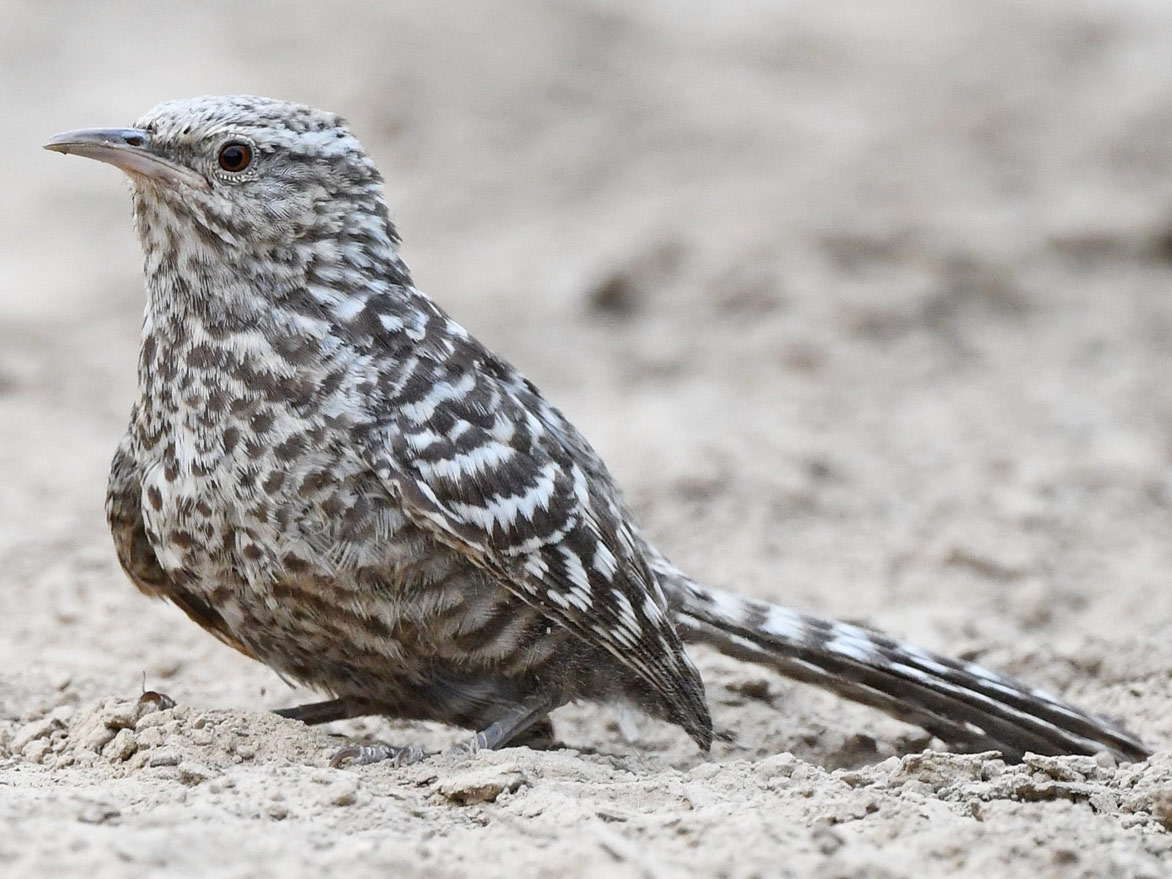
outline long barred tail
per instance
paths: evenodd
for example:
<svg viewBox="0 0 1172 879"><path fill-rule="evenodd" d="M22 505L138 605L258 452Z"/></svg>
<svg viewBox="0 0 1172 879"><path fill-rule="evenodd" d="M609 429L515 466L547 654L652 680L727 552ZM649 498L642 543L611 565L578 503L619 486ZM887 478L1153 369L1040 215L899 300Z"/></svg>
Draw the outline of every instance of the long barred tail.
<svg viewBox="0 0 1172 879"><path fill-rule="evenodd" d="M1151 754L1149 747L1123 727L1081 710L1049 694L971 663L951 659L857 626L804 615L785 608L700 586L665 560L657 559L654 566L674 615L678 631L685 640L709 644L724 654L771 667L788 677L827 689L842 697L883 711L899 719L919 726L960 751L998 750L1011 762L1019 762L1027 751L1045 755L1112 753L1117 760L1140 761Z"/></svg>

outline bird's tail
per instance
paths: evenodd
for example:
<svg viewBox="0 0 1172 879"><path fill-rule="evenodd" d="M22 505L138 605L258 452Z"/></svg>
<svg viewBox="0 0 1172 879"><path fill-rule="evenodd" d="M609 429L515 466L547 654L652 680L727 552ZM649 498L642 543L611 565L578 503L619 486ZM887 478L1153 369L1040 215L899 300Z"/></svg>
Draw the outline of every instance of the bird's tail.
<svg viewBox="0 0 1172 879"><path fill-rule="evenodd" d="M666 561L658 558L653 565L675 616L677 629L684 640L709 644L724 654L770 667L788 677L818 686L922 728L960 751L998 750L1011 762L1019 762L1027 751L1047 755L1111 753L1117 760L1134 761L1145 759L1152 752L1140 739L1119 725L1087 713L1047 693L968 662L951 659L857 626L816 618L775 605L700 586Z"/></svg>

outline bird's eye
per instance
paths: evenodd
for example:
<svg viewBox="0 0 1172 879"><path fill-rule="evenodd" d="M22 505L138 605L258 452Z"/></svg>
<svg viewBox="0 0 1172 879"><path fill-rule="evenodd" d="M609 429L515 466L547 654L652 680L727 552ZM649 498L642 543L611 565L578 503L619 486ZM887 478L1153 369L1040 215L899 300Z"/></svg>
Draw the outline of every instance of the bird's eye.
<svg viewBox="0 0 1172 879"><path fill-rule="evenodd" d="M246 169L252 160L252 148L245 143L233 142L227 144L221 148L218 157L219 166L224 170L230 172L240 172Z"/></svg>

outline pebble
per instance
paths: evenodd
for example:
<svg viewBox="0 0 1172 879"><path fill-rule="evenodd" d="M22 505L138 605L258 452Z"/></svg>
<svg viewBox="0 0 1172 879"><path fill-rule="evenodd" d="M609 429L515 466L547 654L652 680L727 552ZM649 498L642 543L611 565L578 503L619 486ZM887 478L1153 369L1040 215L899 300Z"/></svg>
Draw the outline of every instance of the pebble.
<svg viewBox="0 0 1172 879"><path fill-rule="evenodd" d="M197 785L211 778L213 774L213 770L203 764L190 760L183 760L178 765L179 780L185 784L193 785Z"/></svg>
<svg viewBox="0 0 1172 879"><path fill-rule="evenodd" d="M130 729L124 728L119 730L102 750L102 755L112 761L122 762L134 755L139 748L134 734Z"/></svg>
<svg viewBox="0 0 1172 879"><path fill-rule="evenodd" d="M356 802L359 785L357 778L343 778L328 785L321 793L318 798L319 802L324 805L341 806L350 806Z"/></svg>
<svg viewBox="0 0 1172 879"><path fill-rule="evenodd" d="M21 756L28 762L39 764L43 762L45 758L51 751L51 746L50 741L46 738L38 738L30 741L21 749Z"/></svg>
<svg viewBox="0 0 1172 879"><path fill-rule="evenodd" d="M48 739L55 731L64 729L64 724L55 718L47 717L26 724L17 731L10 744L10 748L13 753L23 753L27 745L36 740Z"/></svg>
<svg viewBox="0 0 1172 879"><path fill-rule="evenodd" d="M502 793L515 791L527 783L527 779L523 773L515 769L503 767L477 767L456 774L438 784L437 790L445 799L463 805L495 802Z"/></svg>

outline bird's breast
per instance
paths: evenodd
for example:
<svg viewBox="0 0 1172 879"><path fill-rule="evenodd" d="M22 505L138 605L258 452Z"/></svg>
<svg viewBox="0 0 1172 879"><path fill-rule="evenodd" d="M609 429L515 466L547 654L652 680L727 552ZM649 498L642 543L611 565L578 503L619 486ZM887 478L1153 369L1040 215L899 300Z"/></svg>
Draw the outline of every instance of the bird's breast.
<svg viewBox="0 0 1172 879"><path fill-rule="evenodd" d="M156 333L145 340L140 365L140 398L135 425L135 456L142 470L144 524L162 567L211 580L233 570L251 581L271 580L276 571L303 570L325 573L366 562L383 539L403 528L402 514L395 510L376 477L359 457L347 430L344 405L323 398L322 389L341 394L346 382L299 368L272 350L271 342L251 330L218 340L205 330L185 328L184 332ZM308 396L316 405L303 404Z"/></svg>

